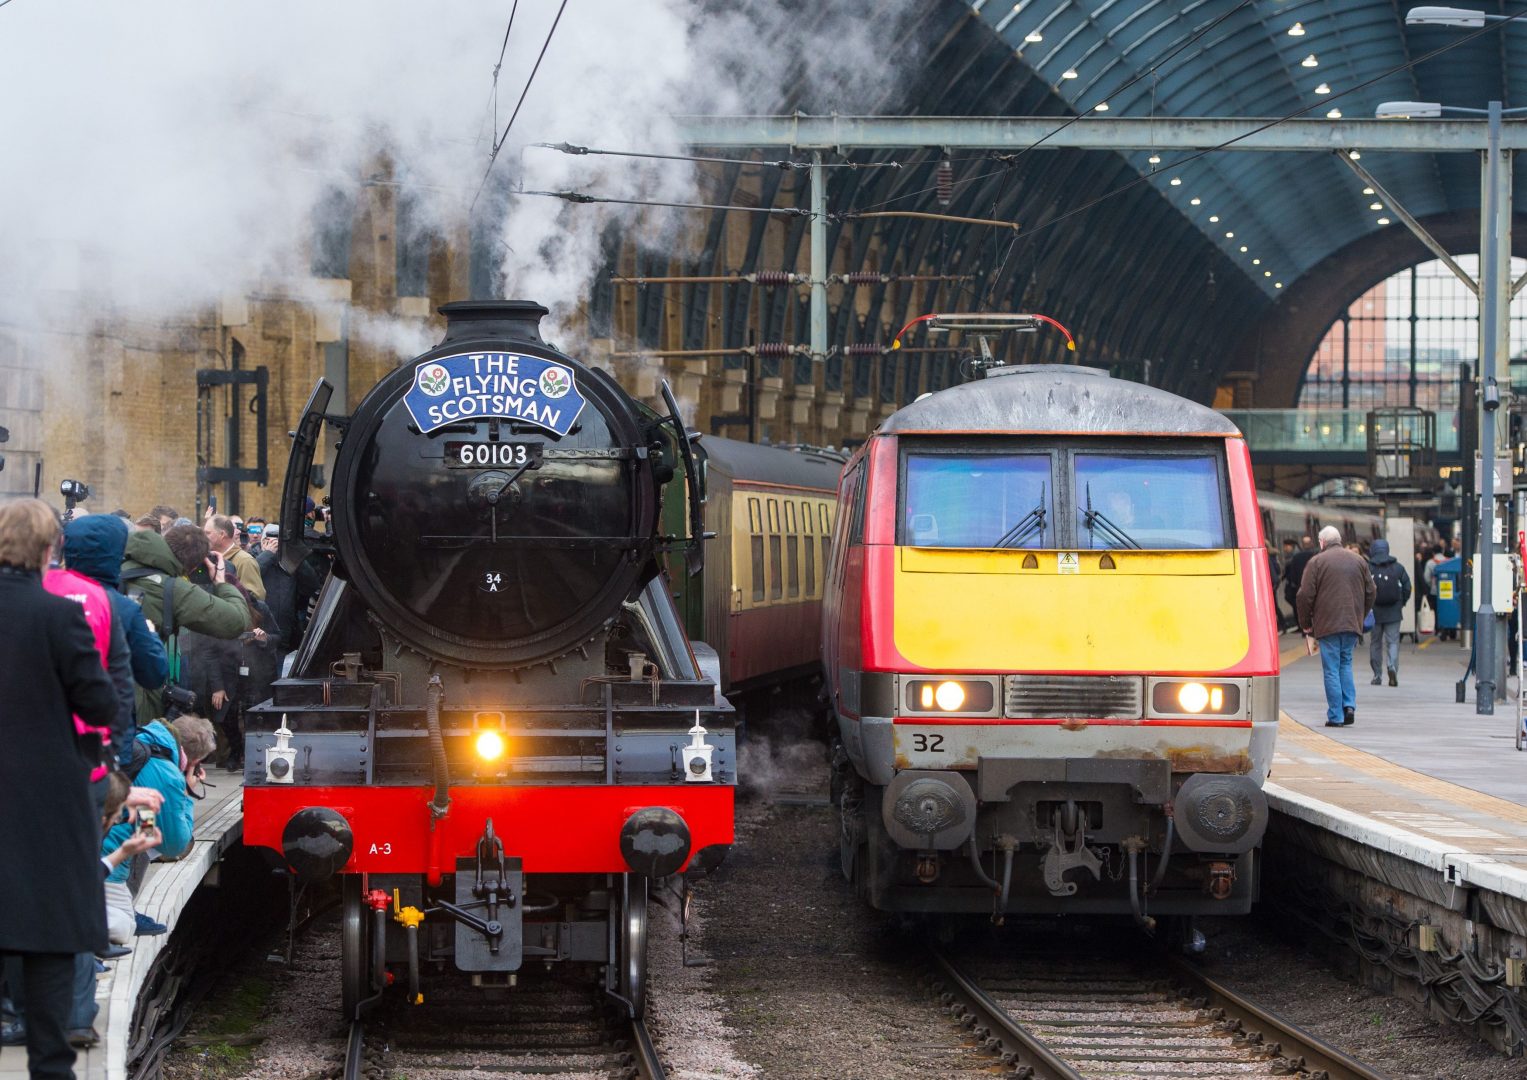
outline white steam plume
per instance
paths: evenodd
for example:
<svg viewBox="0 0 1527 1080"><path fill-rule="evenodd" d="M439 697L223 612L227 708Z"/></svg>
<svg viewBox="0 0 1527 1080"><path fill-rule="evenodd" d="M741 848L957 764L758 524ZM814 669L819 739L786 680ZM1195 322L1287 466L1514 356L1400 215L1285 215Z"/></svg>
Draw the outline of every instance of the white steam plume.
<svg viewBox="0 0 1527 1080"><path fill-rule="evenodd" d="M489 88L511 3L467 0L279 0L239 5L183 0L23 0L0 11L0 323L24 324L52 297L86 298L91 311L163 318L231 294L275 286L290 291L309 277L307 241L325 192L370 181L388 162L432 224L459 237L495 138L513 109L556 13L558 0L522 0L498 81L496 121ZM711 111L768 112L788 103L822 111L873 108L918 58L896 44L900 13L917 9L914 0L872 8L846 2L703 4L688 0L570 0L493 176L528 189L577 189L617 198L695 201L696 173L687 163L568 156L523 146L528 141L565 141L604 148L677 151L667 116ZM601 237L606 227L643 221L642 241L676 250L699 214L646 214L520 196L503 203L502 268L512 294L540 299L564 315L578 304L603 260ZM393 331L376 319L353 321L356 334L389 341Z"/></svg>

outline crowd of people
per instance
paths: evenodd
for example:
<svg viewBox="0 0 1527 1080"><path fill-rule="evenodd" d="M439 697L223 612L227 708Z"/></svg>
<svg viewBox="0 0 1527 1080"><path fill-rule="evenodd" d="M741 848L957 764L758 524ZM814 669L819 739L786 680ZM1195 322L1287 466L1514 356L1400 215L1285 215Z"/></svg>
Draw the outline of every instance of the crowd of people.
<svg viewBox="0 0 1527 1080"><path fill-rule="evenodd" d="M162 934L169 928L135 910L134 896L152 858L177 859L192 845L195 802L204 797L207 768L243 771L243 710L267 698L282 658L299 641L326 568L309 559L292 574L280 566L278 526L208 511L199 525L165 504L135 518L125 510L77 517L64 523L44 501L25 499L0 504L0 702L6 752L0 755L0 780L9 801L47 828L10 827L0 832L0 891L10 908L0 930L0 1043L26 1046L32 1078L70 1078L77 1050L97 1043L95 981L110 961L130 953L136 936Z"/></svg>
<svg viewBox="0 0 1527 1080"><path fill-rule="evenodd" d="M1328 708L1327 726L1339 727L1355 723L1356 698L1353 656L1356 647L1367 634L1372 685L1398 686L1401 626L1408 607L1418 615L1428 612L1433 626L1443 592L1439 567L1457 554L1455 541L1416 546L1412 573L1391 552L1389 542L1381 538L1368 543L1345 541L1333 525L1320 530L1318 539L1303 535L1299 543L1284 539L1280 555L1268 548L1275 600L1280 587L1288 608L1277 607L1279 633L1302 632L1321 657Z"/></svg>

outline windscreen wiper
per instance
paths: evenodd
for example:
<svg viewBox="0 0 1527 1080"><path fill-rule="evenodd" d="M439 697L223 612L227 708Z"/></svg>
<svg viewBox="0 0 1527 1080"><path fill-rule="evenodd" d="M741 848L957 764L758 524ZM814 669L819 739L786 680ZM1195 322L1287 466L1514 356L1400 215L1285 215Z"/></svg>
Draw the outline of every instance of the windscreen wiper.
<svg viewBox="0 0 1527 1080"><path fill-rule="evenodd" d="M1023 545L1037 530L1042 546L1046 525L1045 486L1042 482L1039 500L1035 508L1021 519L996 542L995 547L1000 548Z"/></svg>
<svg viewBox="0 0 1527 1080"><path fill-rule="evenodd" d="M1092 506L1089 482L1086 486L1087 509L1084 514L1084 523L1090 534L1097 532L1114 547L1140 549L1140 545L1100 510L1095 510Z"/></svg>

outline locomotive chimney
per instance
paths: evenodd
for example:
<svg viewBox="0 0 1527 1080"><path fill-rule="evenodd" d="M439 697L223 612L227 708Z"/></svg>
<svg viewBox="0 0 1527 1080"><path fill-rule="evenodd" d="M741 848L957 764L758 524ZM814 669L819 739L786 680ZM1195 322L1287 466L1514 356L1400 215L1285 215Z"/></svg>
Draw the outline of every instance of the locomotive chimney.
<svg viewBox="0 0 1527 1080"><path fill-rule="evenodd" d="M504 339L545 346L539 331L539 323L549 310L534 301L516 300L473 300L450 302L440 306L439 311L448 320L442 345L470 340L491 339Z"/></svg>

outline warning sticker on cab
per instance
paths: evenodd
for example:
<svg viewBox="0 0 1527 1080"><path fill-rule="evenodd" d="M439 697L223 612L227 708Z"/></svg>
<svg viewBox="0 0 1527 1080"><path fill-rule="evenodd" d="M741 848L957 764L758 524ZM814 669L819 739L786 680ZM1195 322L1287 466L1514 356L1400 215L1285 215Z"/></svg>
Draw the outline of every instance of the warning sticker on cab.
<svg viewBox="0 0 1527 1080"><path fill-rule="evenodd" d="M1437 582L1438 588L1438 595L1439 599L1450 600L1454 599L1454 583L1450 580L1440 580Z"/></svg>
<svg viewBox="0 0 1527 1080"><path fill-rule="evenodd" d="M1079 574L1080 561L1078 552L1058 552L1056 565L1058 574Z"/></svg>

